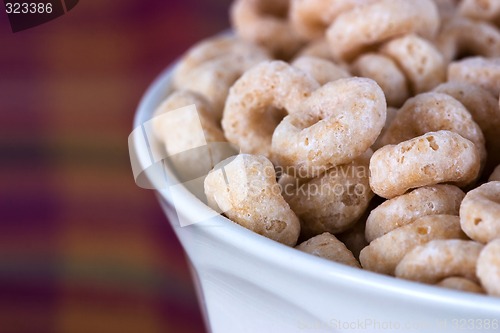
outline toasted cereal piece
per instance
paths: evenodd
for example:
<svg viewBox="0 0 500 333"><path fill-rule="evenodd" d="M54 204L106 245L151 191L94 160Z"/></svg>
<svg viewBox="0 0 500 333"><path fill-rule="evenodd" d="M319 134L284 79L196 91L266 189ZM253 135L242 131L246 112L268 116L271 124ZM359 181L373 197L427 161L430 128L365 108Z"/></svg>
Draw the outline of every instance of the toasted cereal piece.
<svg viewBox="0 0 500 333"><path fill-rule="evenodd" d="M233 65L229 65L228 58L220 58L201 65L192 70L189 74L184 77L182 83L176 84L176 88L180 90L190 90L198 93L202 95L209 101L212 106L215 121L220 121L225 101L231 86L244 72L243 68L237 68L232 60Z"/></svg>
<svg viewBox="0 0 500 333"><path fill-rule="evenodd" d="M300 232L300 222L281 195L279 186L276 181L274 166L266 157L241 154L233 158L227 159L218 164L207 176L204 184L209 206L218 211L223 213L233 221L259 234L289 246L295 246Z"/></svg>
<svg viewBox="0 0 500 333"><path fill-rule="evenodd" d="M205 97L195 92L187 90L179 90L168 96L156 110L153 120L153 127L156 138L163 142L168 153L174 154L192 147L190 142L193 128L199 128L200 122L204 133L205 138L207 142L223 142L227 141L221 128L214 119L212 107ZM197 107L197 117L186 119L186 114L180 114L174 119L171 117L162 117L165 113L188 106L193 104Z"/></svg>
<svg viewBox="0 0 500 333"><path fill-rule="evenodd" d="M434 0L438 8L439 13L441 18L441 22L455 16L457 11L457 2L461 0Z"/></svg>
<svg viewBox="0 0 500 333"><path fill-rule="evenodd" d="M463 277L476 282L478 281L475 271L478 257L484 246L474 241L450 239L440 240L433 240L423 245L419 245L406 254L397 266L395 272L396 277L416 281L433 284L448 277L454 276Z"/></svg>
<svg viewBox="0 0 500 333"><path fill-rule="evenodd" d="M435 239L467 239L460 227L460 220L458 216L448 215L430 215L423 216L408 224L398 228L374 240L360 252L360 260L362 267L371 271L377 272L390 275L394 275L395 268L404 256L415 247L423 244Z"/></svg>
<svg viewBox="0 0 500 333"><path fill-rule="evenodd" d="M375 152L370 161L370 186L375 193L384 198L393 198L415 188L442 183L451 183L460 187L469 185L477 178L480 168L480 156L474 144L456 133L449 131L428 132L419 137L403 142L397 145L386 145Z"/></svg>
<svg viewBox="0 0 500 333"><path fill-rule="evenodd" d="M334 21L336 17L342 13L350 10L357 6L365 5L379 0L295 0L291 0L290 17L293 27L299 35L308 40L314 40L322 37L330 24Z"/></svg>
<svg viewBox="0 0 500 333"><path fill-rule="evenodd" d="M500 125L500 110L498 101L491 92L474 84L463 82L450 81L439 85L432 91L439 93L443 93L449 95L457 100L466 107L471 114L474 120L480 127L488 141L488 137L493 136L490 132L496 131Z"/></svg>
<svg viewBox="0 0 500 333"><path fill-rule="evenodd" d="M496 238L500 238L500 181L492 181L468 192L461 204L460 213L462 228L467 235L472 239L482 243L486 243Z"/></svg>
<svg viewBox="0 0 500 333"><path fill-rule="evenodd" d="M181 84L185 84L186 78L192 70L206 63L217 59L229 57L230 58L234 57L238 58L243 62L251 66L255 63L269 58L268 52L254 44L242 40L234 36L228 35L217 35L217 36L206 39L196 44L189 49L176 66L173 80L176 85Z"/></svg>
<svg viewBox="0 0 500 333"><path fill-rule="evenodd" d="M337 233L347 230L361 217L367 208L373 195L369 185L368 165L372 152L369 151L351 163L335 167L330 169L320 176L309 181L298 188L295 193L288 201L292 209L301 221L301 231L306 238L326 232Z"/></svg>
<svg viewBox="0 0 500 333"><path fill-rule="evenodd" d="M361 218L360 217L353 227L343 232L336 235L339 240L344 243L347 248L351 251L356 259L359 260L359 256L362 249L366 247L368 243L365 238L365 225L366 219L370 210L370 205Z"/></svg>
<svg viewBox="0 0 500 333"><path fill-rule="evenodd" d="M468 17L472 19L479 20L484 20L488 21L497 22L500 20L500 2L496 0L462 0L459 7L459 13L463 16Z"/></svg>
<svg viewBox="0 0 500 333"><path fill-rule="evenodd" d="M398 111L396 116L382 138L382 144L395 144L429 132L441 130L447 130L452 131L473 142L476 146L480 155L482 165L484 165L487 156L484 137L480 128L474 121L468 110L458 101L452 97L446 94L432 92L428 92L416 96L406 101L402 108Z"/></svg>
<svg viewBox="0 0 500 333"><path fill-rule="evenodd" d="M354 267L361 268L358 262L354 257L351 251L340 241L333 235L327 232L316 236L315 236L296 246L296 249L323 258L340 263Z"/></svg>
<svg viewBox="0 0 500 333"><path fill-rule="evenodd" d="M489 179L490 182L496 181L500 181L500 165L498 165L490 176Z"/></svg>
<svg viewBox="0 0 500 333"><path fill-rule="evenodd" d="M498 296L500 297L500 239L495 239L486 245L481 252L477 261L476 273L480 280L482 285L489 295Z"/></svg>
<svg viewBox="0 0 500 333"><path fill-rule="evenodd" d="M381 54L371 53L366 53L357 58L353 63L351 69L355 75L372 79L378 83L384 92L388 105L395 106L401 106L409 97L408 83L405 76L394 61L390 58Z"/></svg>
<svg viewBox="0 0 500 333"><path fill-rule="evenodd" d="M361 155L374 143L385 123L386 115L386 104L385 97L381 89L373 80L364 78L347 78L330 82L312 93L310 97L304 100L299 109L304 111L290 114L277 126L272 138L273 158L277 159L277 164L304 176L303 178L312 178L335 166L348 163Z"/></svg>
<svg viewBox="0 0 500 333"><path fill-rule="evenodd" d="M192 47L180 61L174 72L173 81L174 88L180 90L189 90L194 91L202 95L210 102L214 115L214 119L218 122L220 121L225 102L230 87L246 70L261 62L269 59L269 56L264 49L255 45L230 36L218 36L202 42Z"/></svg>
<svg viewBox="0 0 500 333"><path fill-rule="evenodd" d="M464 105L471 114L474 121L478 124L482 131L485 138L488 161L489 166L493 166L500 163L500 137L498 134L498 128L500 128L500 111L499 104L491 92L476 85L464 82L452 82L443 83L434 89L435 92L448 94Z"/></svg>
<svg viewBox="0 0 500 333"><path fill-rule="evenodd" d="M500 57L500 32L497 28L486 22L480 22L471 20L464 18L458 18L456 17L451 20L447 21L444 25L436 39L435 44L442 54L446 64L465 55L477 55L487 57Z"/></svg>
<svg viewBox="0 0 500 333"><path fill-rule="evenodd" d="M269 50L274 55L278 58L290 58L298 51L303 44L303 41L292 27L287 17L289 8L289 0L275 0L271 1L263 0L235 0L230 10L230 18L237 35L244 39L262 46Z"/></svg>
<svg viewBox="0 0 500 333"><path fill-rule="evenodd" d="M297 192L299 187L311 180L312 179L306 178L300 178L298 174L297 177L288 174L282 170L278 167L277 169L282 172L282 173L278 181L278 183L281 189L281 193L285 200L289 203L291 199L295 196Z"/></svg>
<svg viewBox="0 0 500 333"><path fill-rule="evenodd" d="M293 66L309 74L321 85L343 78L351 77L350 73L342 67L328 60L310 56L302 56L296 59L290 64Z"/></svg>
<svg viewBox="0 0 500 333"><path fill-rule="evenodd" d="M445 214L458 216L461 202L466 194L463 191L454 185L443 185L424 186L416 189L410 192L386 201L376 208L372 210L366 222L365 238L370 242L384 235L393 230L411 223L422 216Z"/></svg>
<svg viewBox="0 0 500 333"><path fill-rule="evenodd" d="M466 82L478 85L488 90L493 93L495 97L498 97L500 93L500 58L492 58L475 57L471 58L467 58L463 60L451 63L448 68L448 80L453 81Z"/></svg>
<svg viewBox="0 0 500 333"><path fill-rule="evenodd" d="M247 71L231 88L227 99L223 115L222 126L228 141L238 146L243 153L259 154L269 157L271 156L271 139L275 128L286 114L301 110L302 101L308 98L320 85L308 74L282 61L263 62Z"/></svg>
<svg viewBox="0 0 500 333"><path fill-rule="evenodd" d="M328 41L324 38L319 38L321 39L314 40L305 45L298 53L296 57L310 56L327 60L333 61L333 59L330 51L330 47Z"/></svg>
<svg viewBox="0 0 500 333"><path fill-rule="evenodd" d="M219 162L236 153L227 142L220 126L214 119L213 112L210 104L203 96L191 91L183 90L172 93L158 108L151 122L154 136L161 144L165 152L165 156L177 172L180 181L191 180L203 176ZM194 104L197 108L184 108Z"/></svg>
<svg viewBox="0 0 500 333"><path fill-rule="evenodd" d="M440 20L436 4L431 0L422 0L418 1L408 0L380 0L366 5L356 7L339 15L327 30L327 36L334 59L348 61L353 59L371 48L392 38L412 33L418 34L426 38L433 38L438 31Z"/></svg>
<svg viewBox="0 0 500 333"><path fill-rule="evenodd" d="M379 136L371 148L375 151L385 145L382 140L384 136L385 133L390 126L392 122L395 118L398 111L398 109L394 107L388 107L387 110L386 122Z"/></svg>
<svg viewBox="0 0 500 333"><path fill-rule="evenodd" d="M448 277L437 283L436 286L467 292L469 292L481 294L485 293L484 289L477 283L466 278L460 277Z"/></svg>
<svg viewBox="0 0 500 333"><path fill-rule="evenodd" d="M347 230L341 233L336 234L336 237L345 244L347 248L351 251L357 260L359 261L359 257L361 250L369 244L365 237L365 231L366 221L370 213L373 209L381 204L384 200L383 198L376 196L371 200L369 205L364 214L355 222L354 226Z"/></svg>
<svg viewBox="0 0 500 333"><path fill-rule="evenodd" d="M405 74L408 80L412 93L417 94L428 91L432 89L439 84L445 81L446 77L446 66L442 55L435 47L432 43L414 34L410 34L399 38L396 38L386 43L381 47L380 52L390 57L395 61Z"/></svg>
<svg viewBox="0 0 500 333"><path fill-rule="evenodd" d="M301 181L300 179L290 175L286 173L282 173L279 177L278 182L281 188L281 192L284 197L285 197L285 193L287 193L290 191L295 191L295 189L301 185ZM290 196L292 193L294 192L290 192Z"/></svg>

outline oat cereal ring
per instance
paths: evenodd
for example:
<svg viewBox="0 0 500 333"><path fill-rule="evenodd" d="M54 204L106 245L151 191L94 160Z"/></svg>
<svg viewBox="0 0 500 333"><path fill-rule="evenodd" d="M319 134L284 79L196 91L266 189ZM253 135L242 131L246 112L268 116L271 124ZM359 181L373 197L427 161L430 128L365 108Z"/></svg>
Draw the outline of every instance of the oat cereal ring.
<svg viewBox="0 0 500 333"><path fill-rule="evenodd" d="M484 294L485 292L483 288L475 282L466 278L460 277L448 277L437 283L436 286L467 292L477 293L480 294Z"/></svg>
<svg viewBox="0 0 500 333"><path fill-rule="evenodd" d="M357 6L372 3L379 0L292 0L290 8L290 19L294 28L301 37L310 40L321 38L330 24L334 21L337 16L344 12L352 9Z"/></svg>
<svg viewBox="0 0 500 333"><path fill-rule="evenodd" d="M238 39L234 37L221 36L223 37L216 37L200 43L189 50L179 63L174 72L173 83L174 88L181 90L188 89L199 93L205 96L212 105L216 122L220 120L229 89L234 82L248 69L252 67L256 64L269 59L267 52L263 49L253 44Z"/></svg>
<svg viewBox="0 0 500 333"><path fill-rule="evenodd" d="M276 160L278 165L284 166L288 171L293 171L297 174L304 175L303 178L311 178L318 175L334 166L348 163L362 154L374 143L385 123L386 115L386 102L384 94L380 88L373 80L365 78L347 78L328 83L312 93L299 107L303 112L292 113L283 119L281 123L277 126L272 138L273 156Z"/></svg>
<svg viewBox="0 0 500 333"><path fill-rule="evenodd" d="M356 259L359 260L359 256L362 249L366 247L368 243L365 238L365 223L367 215L370 209L368 208L360 219L355 223L353 227L341 233L336 235L339 240L344 243L346 247L350 250Z"/></svg>
<svg viewBox="0 0 500 333"><path fill-rule="evenodd" d="M402 70L406 76L410 87L413 94L416 94L428 91L446 80L446 69L443 57L433 44L426 40L413 34L410 34L405 36L391 40L383 45L380 50L381 53L392 58Z"/></svg>
<svg viewBox="0 0 500 333"><path fill-rule="evenodd" d="M222 35L206 39L196 44L188 50L179 62L175 70L174 82L181 80L192 70L202 64L234 52L237 52L239 47L245 47L249 44L240 40L236 37L227 35Z"/></svg>
<svg viewBox="0 0 500 333"><path fill-rule="evenodd" d="M330 50L330 46L325 38L314 40L310 42L299 51L296 57L309 56L315 57L331 61L333 60Z"/></svg>
<svg viewBox="0 0 500 333"><path fill-rule="evenodd" d="M198 129L200 122L207 142L227 142L221 128L214 120L213 111L209 102L201 95L195 92L185 90L181 90L173 93L165 99L165 101L156 109L153 121L153 128L155 137L163 143L168 154L175 154L188 149L193 146L190 141L193 139L192 133ZM174 110L191 105L196 105L197 111L197 115L192 118L186 118L186 114L180 114L174 119L171 117L162 117L161 115Z"/></svg>
<svg viewBox="0 0 500 333"><path fill-rule="evenodd" d="M227 159L218 164L206 177L204 186L209 206L218 211L222 212L231 220L259 234L287 245L292 246L296 244L300 231L300 222L281 195L272 163L266 157L243 154Z"/></svg>
<svg viewBox="0 0 500 333"><path fill-rule="evenodd" d="M408 224L423 216L445 214L454 215L458 216L461 202L466 194L458 187L451 185L435 185L418 188L410 192L386 201L376 208L372 210L366 222L365 238L370 242L384 235L393 230Z"/></svg>
<svg viewBox="0 0 500 333"><path fill-rule="evenodd" d="M372 151L370 150L349 164L335 167L330 169L320 176L309 181L298 188L288 201L292 209L301 221L301 231L306 238L326 232L334 234L348 230L363 215L373 197L369 184L368 166Z"/></svg>
<svg viewBox="0 0 500 333"><path fill-rule="evenodd" d="M500 238L500 181L492 181L468 192L461 204L460 213L462 228L467 235L472 239L482 243L486 243L496 238Z"/></svg>
<svg viewBox="0 0 500 333"><path fill-rule="evenodd" d="M238 36L240 36L244 39L262 46L269 50L274 55L279 58L289 58L299 50L303 43L302 39L298 35L292 27L288 19L289 0L275 0L271 1L265 0L236 0L233 4L230 10L230 16L232 24Z"/></svg>
<svg viewBox="0 0 500 333"><path fill-rule="evenodd" d="M488 23L475 21L464 18L455 18L445 23L435 41L436 46L442 54L446 63L448 63L464 55L479 55L487 57L496 57L500 56L500 33L497 28Z"/></svg>
<svg viewBox="0 0 500 333"><path fill-rule="evenodd" d="M364 214L359 218L351 228L343 232L335 235L337 238L345 244L347 248L351 251L357 260L359 261L359 257L361 250L369 244L365 237L365 231L366 221L371 211L382 203L385 199L378 197L374 197L370 202L370 203Z"/></svg>
<svg viewBox="0 0 500 333"><path fill-rule="evenodd" d="M432 91L439 93L443 93L449 95L457 100L466 107L471 114L474 120L480 127L487 141L497 135L498 128L500 127L500 110L498 101L495 98L492 93L476 85L465 82L459 82L449 81L438 86Z"/></svg>
<svg viewBox="0 0 500 333"><path fill-rule="evenodd" d="M392 122L396 116L398 111L398 109L394 107L388 107L387 110L386 122L379 136L371 148L375 151L384 146L384 142L383 144L382 139L383 138L385 133L390 126Z"/></svg>
<svg viewBox="0 0 500 333"><path fill-rule="evenodd" d="M478 282L475 272L478 257L483 247L481 244L473 241L451 239L441 240L433 240L425 244L416 247L406 254L397 266L395 272L396 277L416 281L427 283L434 284L448 277L455 276L466 278L474 282Z"/></svg>
<svg viewBox="0 0 500 333"><path fill-rule="evenodd" d="M486 245L481 252L477 261L476 273L480 280L482 285L489 295L500 296L500 239L495 239Z"/></svg>
<svg viewBox="0 0 500 333"><path fill-rule="evenodd" d="M154 135L163 146L168 156L168 160L177 171L180 178L191 180L205 174L217 163L235 154L230 148L219 124L214 120L213 111L209 102L203 96L191 91L181 90L173 93L158 107L152 120L152 127ZM178 109L195 104L197 113L178 111ZM201 129L203 133L197 133Z"/></svg>
<svg viewBox="0 0 500 333"><path fill-rule="evenodd" d="M372 79L378 83L384 92L387 100L387 104L391 106L401 106L409 97L408 83L405 76L396 63L390 58L381 54L367 53L357 58L353 63L351 69L355 75Z"/></svg>
<svg viewBox="0 0 500 333"><path fill-rule="evenodd" d="M283 172L279 178L278 183L281 189L281 193L285 200L289 202L293 196L294 197L299 187L311 180L312 179L306 178L297 178L288 174Z"/></svg>
<svg viewBox="0 0 500 333"><path fill-rule="evenodd" d="M454 132L448 131L429 132L429 133L401 143L397 145L386 145L375 152L370 161L370 185L373 191L380 196L389 199L405 193L410 189L442 183L451 183L460 187L469 185L477 178L480 168L480 157L478 151L473 143Z"/></svg>
<svg viewBox="0 0 500 333"><path fill-rule="evenodd" d="M221 58L206 63L194 69L185 76L185 81L176 85L176 89L186 89L197 92L205 97L210 103L214 112L214 119L219 122L221 118L225 101L227 97L229 90L232 85L243 73L243 68L235 65L234 60L229 61L228 58Z"/></svg>
<svg viewBox="0 0 500 333"><path fill-rule="evenodd" d="M236 59L241 63L243 68L248 68L261 61L269 59L269 54L262 48L254 44L242 40L236 37L227 35L221 35L204 40L190 48L181 59L175 69L174 78L174 86L185 85L189 83L188 77L190 72L202 65L221 58L228 58L234 61Z"/></svg>
<svg viewBox="0 0 500 333"><path fill-rule="evenodd" d="M360 261L363 268L376 272L390 275L394 275L395 268L405 255L415 247L423 244L435 239L467 239L460 227L460 220L458 216L446 215L430 215L420 217L413 222L396 229L374 240L360 252Z"/></svg>
<svg viewBox="0 0 500 333"><path fill-rule="evenodd" d="M459 11L462 16L468 17L472 19L489 21L496 22L500 22L500 2L497 0L462 0L459 7Z"/></svg>
<svg viewBox="0 0 500 333"><path fill-rule="evenodd" d="M327 232L316 236L296 246L296 249L323 258L340 263L354 267L361 268L358 262L355 258L350 250L340 241L333 235Z"/></svg>
<svg viewBox="0 0 500 333"><path fill-rule="evenodd" d="M474 143L479 151L482 165L486 160L486 155L485 140L482 132L480 128L474 121L468 110L458 101L452 97L446 94L432 92L428 92L416 96L406 101L402 108L398 111L396 116L387 130L381 140L384 145L398 143L432 131L447 130L455 132Z"/></svg>
<svg viewBox="0 0 500 333"><path fill-rule="evenodd" d="M495 97L498 97L500 93L500 58L492 58L475 57L471 58L467 58L463 60L451 63L448 68L448 81L454 81L465 82L478 85L488 90L493 93Z"/></svg>
<svg viewBox="0 0 500 333"><path fill-rule="evenodd" d="M498 128L500 128L500 109L497 101L492 93L476 85L464 82L452 82L444 83L434 89L435 92L444 93L449 95L456 99L464 105L471 114L474 120L480 127L485 137L488 162L488 169L500 162L500 137L498 134Z"/></svg>
<svg viewBox="0 0 500 333"><path fill-rule="evenodd" d="M376 46L392 38L411 33L415 33L430 39L434 37L439 27L440 20L436 4L431 0L379 0L379 1L356 7L339 15L326 32L334 59L348 61Z"/></svg>
<svg viewBox="0 0 500 333"><path fill-rule="evenodd" d="M323 85L329 82L337 80L341 78L346 78L351 77L350 73L340 66L333 63L333 62L323 59L315 57L307 56L302 56L296 59L290 64L293 66L309 74L321 85Z"/></svg>
<svg viewBox="0 0 500 333"><path fill-rule="evenodd" d="M248 71L231 87L226 103L223 115L222 126L228 141L236 145L245 153L259 154L271 157L271 138L276 126L286 114L302 110L300 106L303 100L309 97L313 91L319 88L319 84L308 74L282 61L271 61L259 64Z"/></svg>
<svg viewBox="0 0 500 333"><path fill-rule="evenodd" d="M495 181L500 181L500 165L498 165L490 176L489 179L490 182Z"/></svg>
<svg viewBox="0 0 500 333"><path fill-rule="evenodd" d="M457 11L457 2L461 0L433 0L436 4L442 21L450 18L455 16Z"/></svg>

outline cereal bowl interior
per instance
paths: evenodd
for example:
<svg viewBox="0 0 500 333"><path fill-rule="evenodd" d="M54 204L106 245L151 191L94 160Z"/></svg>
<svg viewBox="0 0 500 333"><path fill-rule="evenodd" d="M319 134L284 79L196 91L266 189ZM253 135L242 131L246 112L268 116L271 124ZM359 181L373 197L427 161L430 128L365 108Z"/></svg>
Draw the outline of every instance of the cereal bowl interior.
<svg viewBox="0 0 500 333"><path fill-rule="evenodd" d="M244 228L216 212L206 205L203 198L203 181L193 175L181 175L172 166L155 157L158 150L154 141L148 134L148 122L168 92L171 79L172 69L166 69L151 86L145 94L136 114L134 126L137 130L129 138L134 171L139 175L138 181L145 187L157 188L157 194L160 204L186 252L193 269L193 276L198 292L200 303L209 331L214 333L237 332L365 332L387 331L414 332L499 331L500 299L471 293L460 292L407 281L340 264L307 254L259 235ZM158 170L154 165L162 165Z"/></svg>

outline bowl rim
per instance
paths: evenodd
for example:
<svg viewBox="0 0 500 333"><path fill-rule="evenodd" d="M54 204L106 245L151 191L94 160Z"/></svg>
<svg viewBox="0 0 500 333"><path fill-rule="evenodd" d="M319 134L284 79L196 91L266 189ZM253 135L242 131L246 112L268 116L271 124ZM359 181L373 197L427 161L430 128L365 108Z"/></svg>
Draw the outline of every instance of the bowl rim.
<svg viewBox="0 0 500 333"><path fill-rule="evenodd" d="M308 254L282 244L255 233L235 223L220 214L211 219L210 223L202 222L183 227L171 223L174 228L191 228L193 232L203 234L223 244L229 245L240 250L257 256L263 260L270 261L275 265L327 283L339 283L352 284L358 289L363 289L369 292L382 294L387 298L411 297L412 301L428 305L430 301L450 308L447 309L484 311L494 315L500 316L500 298L492 296L463 292L401 279L341 264ZM161 72L149 86L141 99L134 117L133 125L134 130L151 118L156 108L166 96L173 72L178 60ZM188 220L195 220L200 213L209 213L213 215L214 211L183 186L179 186L176 192L175 206L178 213ZM156 190L160 201L173 207L172 198L168 190ZM171 169L166 166L167 177L171 178L174 183L180 183ZM133 140L129 148L137 150L142 147L137 141ZM139 162L142 167L147 166L149 161L139 158Z"/></svg>

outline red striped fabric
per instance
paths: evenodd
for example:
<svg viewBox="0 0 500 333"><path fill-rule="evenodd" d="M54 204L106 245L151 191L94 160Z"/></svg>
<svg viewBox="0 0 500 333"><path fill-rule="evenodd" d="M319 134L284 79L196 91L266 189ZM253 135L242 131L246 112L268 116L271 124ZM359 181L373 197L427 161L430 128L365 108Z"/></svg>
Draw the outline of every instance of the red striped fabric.
<svg viewBox="0 0 500 333"><path fill-rule="evenodd" d="M110 1L82 0L72 11L49 23L13 34L5 14L0 12L0 333L23 332L141 333L172 332L201 333L204 329L184 255L152 192L140 189L134 184L128 157L127 138L131 130L134 112L142 94L158 73L195 42L227 28L229 0L151 0L147 1L133 0Z"/></svg>

